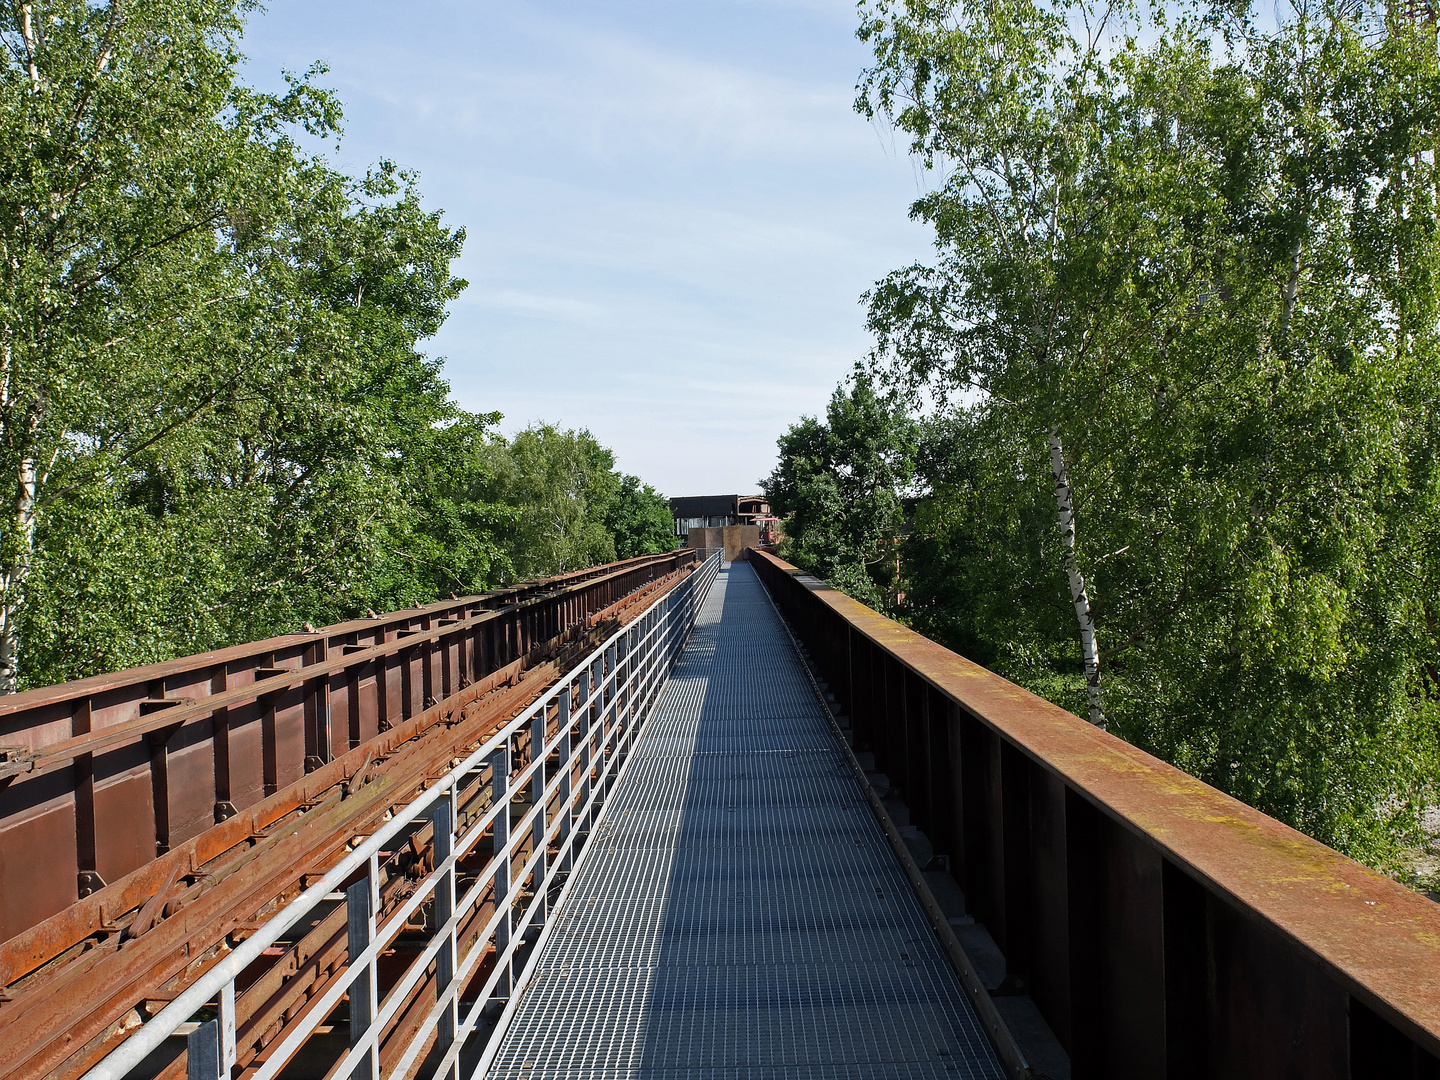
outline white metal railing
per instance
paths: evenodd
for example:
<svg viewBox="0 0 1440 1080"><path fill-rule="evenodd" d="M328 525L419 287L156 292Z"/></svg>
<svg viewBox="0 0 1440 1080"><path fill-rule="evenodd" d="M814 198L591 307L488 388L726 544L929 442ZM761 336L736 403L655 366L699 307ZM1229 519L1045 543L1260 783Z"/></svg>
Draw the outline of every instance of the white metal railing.
<svg viewBox="0 0 1440 1080"><path fill-rule="evenodd" d="M348 993L350 1006L350 1049L327 1075L355 1080L383 1080L379 1048L389 1026L434 963L437 1001L385 1076L405 1079L437 1047L445 1048L431 1076L459 1080L460 1051L492 1002L507 1002L492 1035L501 1031L514 1003L515 967L528 927L541 926L542 939L530 943L532 960L548 930L549 893L558 876L574 869L576 837L593 823L634 738L682 649L723 556L719 551L629 625L612 636L544 695L369 836L317 883L299 895L85 1074L84 1080L122 1080L203 1008L218 1014L191 1030L187 1042L189 1080L228 1080L237 1061L235 979L359 871L362 875L345 889L349 968L306 1005L298 1022L264 1050L264 1063L246 1068L247 1080L269 1080L277 1075ZM434 867L414 884L414 890L379 921L383 851L395 852L413 830L433 825ZM427 941L383 999L378 996L377 961L427 900L433 898ZM493 856L485 872L459 894L459 863L493 827ZM489 774L490 804L466 822L457 821L461 791ZM493 911L468 950L459 951L459 932L493 885ZM493 942L495 962L483 985L465 1004L459 999ZM512 776L513 744L529 731L530 760ZM528 787L530 806L512 822L512 797Z"/></svg>

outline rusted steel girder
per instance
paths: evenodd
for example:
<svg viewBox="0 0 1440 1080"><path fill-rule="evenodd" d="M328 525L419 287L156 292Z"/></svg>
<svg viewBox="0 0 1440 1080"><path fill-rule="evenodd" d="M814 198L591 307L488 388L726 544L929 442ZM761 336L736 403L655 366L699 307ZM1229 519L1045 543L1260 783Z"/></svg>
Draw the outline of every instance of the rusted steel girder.
<svg viewBox="0 0 1440 1080"><path fill-rule="evenodd" d="M480 596L445 602L0 698L0 882L0 943L84 899L376 737L520 657L636 589L694 559L691 552L677 552L620 562ZM0 961L0 989L18 974Z"/></svg>
<svg viewBox="0 0 1440 1080"><path fill-rule="evenodd" d="M0 1007L0 1076L72 1077L83 1071L199 976L281 905L345 857L358 838L376 830L395 806L409 802L434 778L538 698L562 671L692 570L688 558L680 569L650 581L528 654L315 771L249 810L217 825L104 890L0 946L0 963L27 974L11 985ZM325 988L342 973L347 962L343 905L320 913L305 931L249 969L237 1000L240 1070L259 1061ZM382 914L405 899L410 872L434 862L429 826L421 826L386 861L388 877L381 891ZM386 1042L403 1047L434 999L433 973L419 979ZM478 774L458 800L462 820L490 797ZM394 985L409 965L403 948L396 948L382 966L382 985ZM474 938L491 908L482 904L460 930L462 940ZM169 1064L155 1062L162 1076L178 1076L185 1066L178 1045ZM488 851L476 850L463 871L477 876L487 871ZM528 742L521 739L515 772L527 766Z"/></svg>
<svg viewBox="0 0 1440 1080"><path fill-rule="evenodd" d="M1303 1077L1307 1080L1434 1080L1440 1076L1440 906L903 627L768 553L751 551L750 560L851 720L857 750L870 750L966 893L967 904L1004 952L1009 982L1024 986L1067 1051L1077 1080L1227 1077Z"/></svg>

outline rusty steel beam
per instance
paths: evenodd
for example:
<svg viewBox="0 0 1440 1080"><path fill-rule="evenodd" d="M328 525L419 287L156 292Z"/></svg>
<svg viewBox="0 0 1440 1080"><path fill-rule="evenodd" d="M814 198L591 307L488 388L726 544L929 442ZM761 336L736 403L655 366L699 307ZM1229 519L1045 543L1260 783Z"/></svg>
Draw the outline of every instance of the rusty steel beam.
<svg viewBox="0 0 1440 1080"><path fill-rule="evenodd" d="M0 971L19 976L0 997L0 1076L75 1077L198 977L285 901L343 859L356 839L376 830L394 806L410 801L429 781L538 698L559 673L694 569L688 556L663 576L649 580L517 660L315 771L87 899L0 945ZM319 916L305 933L249 971L237 1002L242 1069L258 1061L306 1009L306 1004L343 972L346 961L343 911ZM434 860L428 826L415 830L405 848L390 855L381 912L404 900L409 872ZM434 995L433 976L420 979L392 1037L397 1042ZM462 816L489 796L477 778L459 802ZM406 967L404 954L395 954L384 965L387 986L400 978ZM460 931L472 940L490 909L483 904ZM184 1059L155 1063L161 1076L179 1075ZM603 574L590 578L612 593L625 580ZM467 873L482 874L487 853L476 850ZM646 577L656 564L622 569L621 575ZM528 764L522 751L513 764L517 773Z"/></svg>
<svg viewBox="0 0 1440 1080"><path fill-rule="evenodd" d="M5 697L0 706L0 880L27 885L0 890L0 943L97 892L236 815L519 658L643 585L693 560L688 551L619 562L480 596L445 602ZM0 990L15 974L0 961Z"/></svg>
<svg viewBox="0 0 1440 1080"><path fill-rule="evenodd" d="M338 645L371 644L392 640L398 635L467 616L473 610L493 610L542 593L553 592L622 570L676 557L674 552L602 565L476 595L440 601L427 605L281 636L122 671L95 676L0 698L0 743L8 750L31 750L72 737L70 721L76 713L87 712L91 728L96 731L138 716L150 690L157 684L165 684L165 697L184 697L185 688L198 687L210 693L218 665L230 665L248 671L258 668L292 668L315 662L308 652L320 641L332 649ZM0 769L9 768L0 758Z"/></svg>
<svg viewBox="0 0 1440 1080"><path fill-rule="evenodd" d="M1068 1054L1076 1080L1295 1076L1313 1080L1440 1079L1440 906L873 611L767 552L750 552L750 560L851 722L856 749L871 752L964 890L968 906L1005 954L1007 982L1029 993Z"/></svg>

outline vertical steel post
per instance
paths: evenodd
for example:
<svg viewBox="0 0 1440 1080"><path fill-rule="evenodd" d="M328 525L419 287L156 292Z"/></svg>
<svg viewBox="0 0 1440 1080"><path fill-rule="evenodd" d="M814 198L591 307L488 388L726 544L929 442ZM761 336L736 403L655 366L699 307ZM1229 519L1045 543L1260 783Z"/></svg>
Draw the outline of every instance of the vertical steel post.
<svg viewBox="0 0 1440 1080"><path fill-rule="evenodd" d="M531 722L531 761L534 768L530 785L533 815L532 834L532 851L538 858L536 873L538 882L545 874L547 854L544 839L546 824L545 776L548 706L542 706L537 711Z"/></svg>
<svg viewBox="0 0 1440 1080"><path fill-rule="evenodd" d="M579 679L580 695L583 707L580 714L578 736L580 740L580 788L578 800L581 806L588 800L591 782L592 734L592 722L595 706L588 702L596 684L594 663L581 674ZM579 827L588 830L589 826L589 818L588 813Z"/></svg>
<svg viewBox="0 0 1440 1080"><path fill-rule="evenodd" d="M635 722L636 698L636 676L637 672L636 655L639 639L639 625L632 624L624 639L625 643L625 670L626 720L627 732Z"/></svg>
<svg viewBox="0 0 1440 1080"><path fill-rule="evenodd" d="M216 1019L212 1019L199 1025L187 1038L187 1080L221 1080L220 1022Z"/></svg>
<svg viewBox="0 0 1440 1080"><path fill-rule="evenodd" d="M616 645L616 692L615 721L616 743L618 748L621 732L627 724L630 697L631 653L631 628L627 628L621 635Z"/></svg>
<svg viewBox="0 0 1440 1080"><path fill-rule="evenodd" d="M437 999L450 993L450 999L440 1016L436 1032L436 1045L447 1051L455 1041L458 1024L458 987L454 986L457 963L457 941L453 920L456 898L455 870L453 864L442 871L435 887L433 905L435 930L444 938L436 959L436 977ZM435 850L435 866L440 867L453 857L455 846L456 787L452 786L435 805L432 818ZM453 1080L458 1080L458 1059L447 1075Z"/></svg>
<svg viewBox="0 0 1440 1080"><path fill-rule="evenodd" d="M617 712L617 697L619 676L617 667L618 643L609 645L605 656L608 681L605 685L600 720L600 743L598 752L602 757L608 757L613 751L611 744L614 728L613 719ZM608 790L608 785L604 785L604 790Z"/></svg>
<svg viewBox="0 0 1440 1080"><path fill-rule="evenodd" d="M663 638L664 634L663 621L660 610L650 612L647 652L647 663L651 674L650 679L652 684L657 681L656 674L657 666L663 654Z"/></svg>
<svg viewBox="0 0 1440 1080"><path fill-rule="evenodd" d="M369 1037L377 1003L376 961L372 957L359 972L354 971L354 959L362 954L374 940L376 926L375 911L376 860L372 857L365 876L346 889L348 954L351 959L352 975L349 992L350 1002L350 1044L352 1049L368 1041L368 1051L352 1071L352 1080L378 1080L378 1040Z"/></svg>
<svg viewBox="0 0 1440 1080"><path fill-rule="evenodd" d="M568 842L571 829L573 808L571 802L572 774L573 763L571 759L571 697L574 688L572 683L563 689L558 700L558 719L559 731L558 754L560 765L558 800L560 823L558 842L562 853L562 869L568 873L573 865L572 851Z"/></svg>
<svg viewBox="0 0 1440 1080"><path fill-rule="evenodd" d="M642 627L643 656L641 665L643 673L642 682L642 704L648 697L654 669L654 645L655 613L652 611L645 616Z"/></svg>
<svg viewBox="0 0 1440 1080"><path fill-rule="evenodd" d="M220 1041L220 1066L222 1075L228 1077L237 1062L237 1047L235 993L235 985L233 980L224 985L220 997L219 1033Z"/></svg>
<svg viewBox="0 0 1440 1080"><path fill-rule="evenodd" d="M495 910L503 913L496 926L495 945L497 965L503 965L503 973L497 985L498 996L505 996L509 993L511 972L509 959L504 955L509 946L511 927L509 892L510 888L510 807L508 783L509 779L509 747L509 739L490 756L492 780L492 804L501 808L494 822L493 848L495 867L493 893Z"/></svg>

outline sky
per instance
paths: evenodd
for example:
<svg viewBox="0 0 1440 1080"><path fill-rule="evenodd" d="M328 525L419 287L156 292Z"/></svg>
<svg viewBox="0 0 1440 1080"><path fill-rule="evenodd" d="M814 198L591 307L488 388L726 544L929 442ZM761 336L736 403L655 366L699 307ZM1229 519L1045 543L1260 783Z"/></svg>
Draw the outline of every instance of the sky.
<svg viewBox="0 0 1440 1080"><path fill-rule="evenodd" d="M469 410L503 412L506 434L539 421L588 430L616 452L617 465L671 495L754 492L776 462L776 440L800 415L822 413L831 392L869 347L860 295L885 272L930 256L930 234L907 215L925 180L898 136L854 113L855 83L868 58L851 0L580 0L390 3L289 0L252 16L243 46L251 85L278 89L283 69L302 70L318 59L345 105L346 135L331 163L355 176L383 157L418 171L425 204L468 233L455 273L470 283L425 351L442 358L456 399Z"/></svg>

